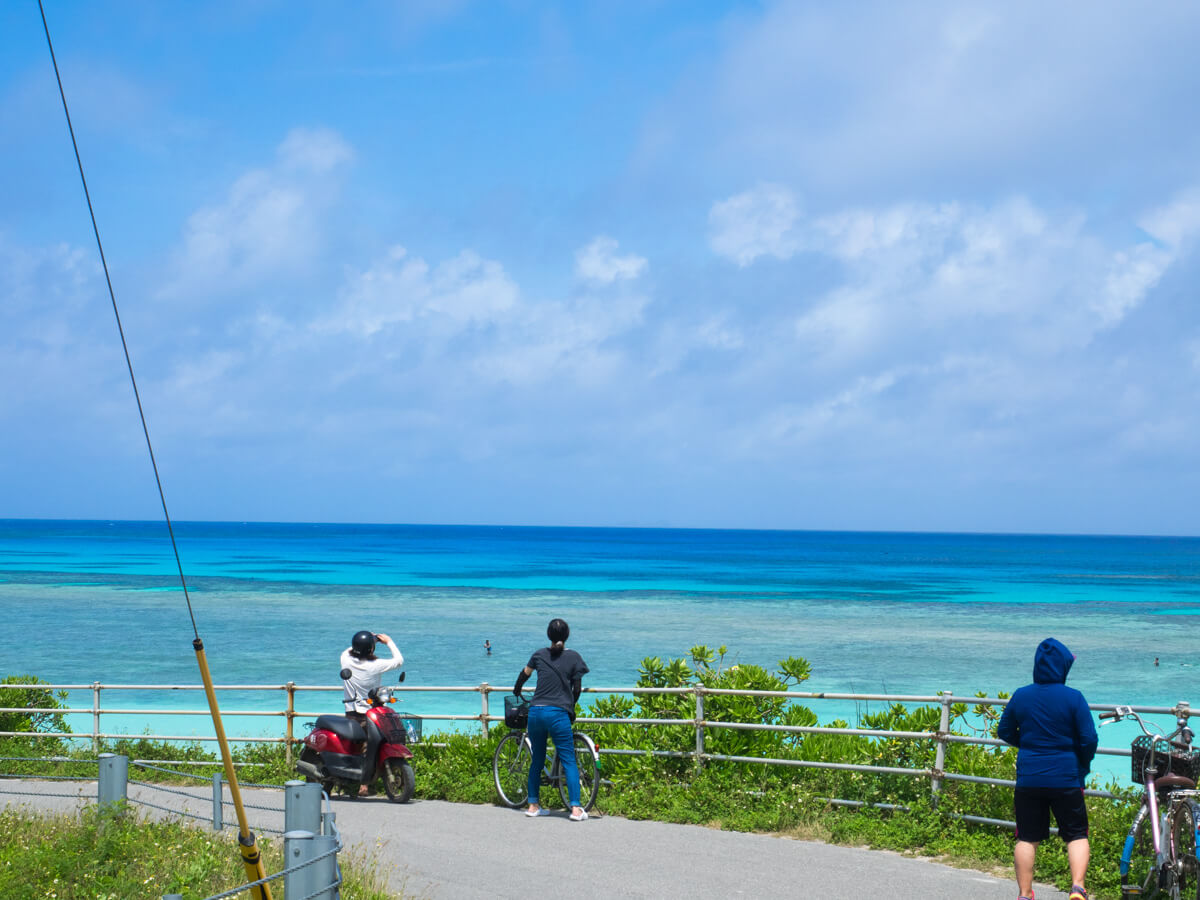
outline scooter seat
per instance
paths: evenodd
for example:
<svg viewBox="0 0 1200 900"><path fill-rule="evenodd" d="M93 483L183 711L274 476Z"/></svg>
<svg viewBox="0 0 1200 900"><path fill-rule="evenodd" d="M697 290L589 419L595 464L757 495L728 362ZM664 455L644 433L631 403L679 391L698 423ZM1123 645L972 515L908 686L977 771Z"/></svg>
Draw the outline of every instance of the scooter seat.
<svg viewBox="0 0 1200 900"><path fill-rule="evenodd" d="M366 741L367 737L363 728L359 722L347 718L343 716L325 715L318 717L315 724L316 729L329 731L347 741L358 742Z"/></svg>

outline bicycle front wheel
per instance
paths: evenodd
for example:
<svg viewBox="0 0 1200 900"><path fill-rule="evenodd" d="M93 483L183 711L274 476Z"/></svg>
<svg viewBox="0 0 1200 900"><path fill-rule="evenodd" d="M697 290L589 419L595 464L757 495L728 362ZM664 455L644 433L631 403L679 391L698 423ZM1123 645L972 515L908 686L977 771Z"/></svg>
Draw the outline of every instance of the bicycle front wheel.
<svg viewBox="0 0 1200 900"><path fill-rule="evenodd" d="M593 755L592 746L582 734L574 734L574 751L580 779L580 804L585 811L591 810L597 799L600 783L598 756ZM560 772L560 778L558 782L558 789L565 808L570 809L568 787L564 773Z"/></svg>
<svg viewBox="0 0 1200 900"><path fill-rule="evenodd" d="M1152 827L1148 809L1144 804L1139 810L1125 842L1120 868L1121 876L1122 900L1144 900L1157 894L1159 886L1157 859L1153 843Z"/></svg>
<svg viewBox="0 0 1200 900"><path fill-rule="evenodd" d="M494 784L502 802L512 808L518 808L524 804L528 796L528 779L531 763L531 755L523 732L512 731L501 740L494 754L493 765Z"/></svg>
<svg viewBox="0 0 1200 900"><path fill-rule="evenodd" d="M1198 854L1200 843L1198 839L1197 828L1200 823L1200 806L1189 799L1180 803L1173 812L1171 823L1171 835L1175 880L1180 900L1195 900L1200 897L1200 858Z"/></svg>

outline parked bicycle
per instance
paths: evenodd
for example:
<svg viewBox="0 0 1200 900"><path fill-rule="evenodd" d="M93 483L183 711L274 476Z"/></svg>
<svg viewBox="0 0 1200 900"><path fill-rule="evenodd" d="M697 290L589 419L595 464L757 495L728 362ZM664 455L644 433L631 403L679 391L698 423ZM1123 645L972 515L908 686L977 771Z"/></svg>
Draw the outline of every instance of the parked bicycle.
<svg viewBox="0 0 1200 900"><path fill-rule="evenodd" d="M1188 726L1189 704L1180 702L1173 711L1177 718L1177 727L1171 734L1164 736L1126 705L1099 715L1102 726L1126 718L1133 718L1144 732L1131 743L1132 779L1144 788L1144 797L1125 841L1120 866L1123 899L1165 897L1171 900L1197 900L1200 896L1200 834L1200 792L1195 789L1200 773L1200 752L1192 749L1194 734Z"/></svg>
<svg viewBox="0 0 1200 900"><path fill-rule="evenodd" d="M528 778L532 761L532 748L526 730L511 730L500 742L494 754L493 767L494 784L502 802L514 809L525 804L528 797ZM590 811L596 802L601 782L599 752L593 739L585 733L574 731L574 747L580 782L580 804L585 811ZM557 747L548 746L541 778L541 785L556 786L564 807L569 808L568 787Z"/></svg>

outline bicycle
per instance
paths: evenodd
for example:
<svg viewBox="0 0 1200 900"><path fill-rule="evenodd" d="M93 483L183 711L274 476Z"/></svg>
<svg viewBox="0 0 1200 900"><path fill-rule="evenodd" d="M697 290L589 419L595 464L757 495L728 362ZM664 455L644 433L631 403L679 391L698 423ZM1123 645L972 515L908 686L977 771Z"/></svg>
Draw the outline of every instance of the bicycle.
<svg viewBox="0 0 1200 900"><path fill-rule="evenodd" d="M528 796L528 778L532 761L532 748L527 732L522 729L514 729L502 738L496 749L493 760L494 784L502 802L513 809L526 804ZM597 801L601 781L599 753L595 742L589 735L576 731L573 736L573 744L580 781L580 804L585 811L590 811ZM556 786L564 807L569 808L568 786L557 747L548 746L545 763L541 775L541 785Z"/></svg>
<svg viewBox="0 0 1200 900"><path fill-rule="evenodd" d="M1143 731L1131 744L1132 778L1144 788L1144 796L1125 842L1120 863L1122 900L1163 896L1175 900L1193 900L1200 897L1200 802L1196 783L1200 773L1200 751L1191 750L1194 734L1188 726L1189 704L1180 702L1172 711L1178 717L1176 730L1165 737L1153 730L1129 706L1121 706L1099 716L1102 726L1126 718L1134 718Z"/></svg>

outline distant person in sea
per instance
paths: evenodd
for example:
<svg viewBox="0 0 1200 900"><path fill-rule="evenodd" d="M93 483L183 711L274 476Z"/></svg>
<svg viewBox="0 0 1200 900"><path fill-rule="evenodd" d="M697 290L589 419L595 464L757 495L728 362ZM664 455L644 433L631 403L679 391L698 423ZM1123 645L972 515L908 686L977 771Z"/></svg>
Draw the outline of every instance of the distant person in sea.
<svg viewBox="0 0 1200 900"><path fill-rule="evenodd" d="M540 807L541 774L545 762L547 737L553 740L567 782L571 821L584 821L589 817L580 804L579 773L575 757L572 725L576 717L575 708L582 689L582 678L589 670L579 653L564 646L570 632L568 623L557 617L548 624L547 635L551 645L535 651L518 676L514 686L514 694L520 698L525 681L536 671L538 675L528 717L527 731L533 751L528 781L529 805L525 814L530 817L547 815L548 811Z"/></svg>
<svg viewBox="0 0 1200 900"><path fill-rule="evenodd" d="M1155 667L1159 667L1159 658L1155 657L1154 661L1154 665Z"/></svg>
<svg viewBox="0 0 1200 900"><path fill-rule="evenodd" d="M1018 749L1014 810L1017 825L1014 865L1021 900L1031 899L1035 858L1038 844L1049 836L1049 818L1052 811L1067 851L1072 884L1069 900L1089 900L1084 884L1090 856L1088 818L1083 789L1099 741L1087 703L1080 691L1064 685L1075 658L1063 643L1048 637L1036 649L1032 684L1019 688L1008 703L997 727L997 737Z"/></svg>
<svg viewBox="0 0 1200 900"><path fill-rule="evenodd" d="M485 638L484 645L485 650L487 656L490 656L492 652L492 648L489 640Z"/></svg>
<svg viewBox="0 0 1200 900"><path fill-rule="evenodd" d="M350 669L351 677L343 679L343 700L347 716L361 722L365 721L365 713L370 707L369 692L381 685L382 675L403 666L404 659L400 651L388 635L364 630L354 634L350 647L342 652L340 660L342 670ZM374 654L378 642L382 642L390 652L391 659L380 659Z"/></svg>

